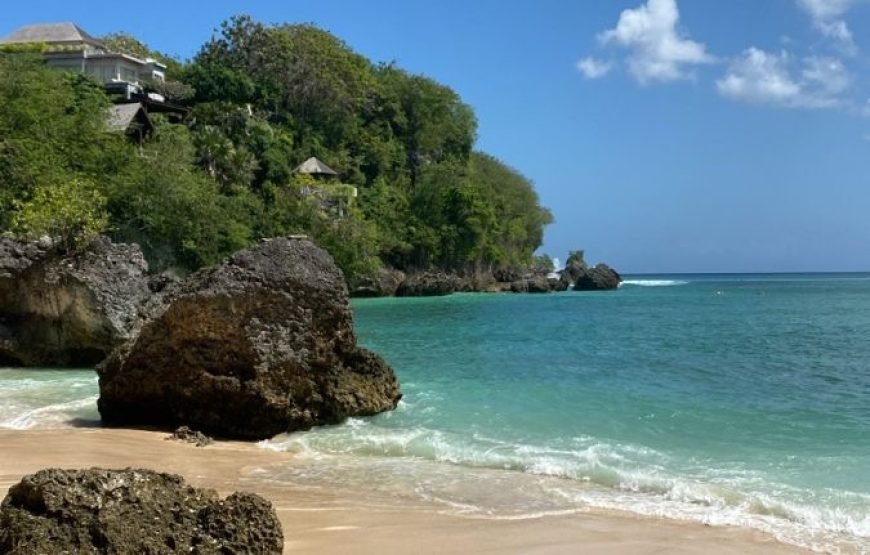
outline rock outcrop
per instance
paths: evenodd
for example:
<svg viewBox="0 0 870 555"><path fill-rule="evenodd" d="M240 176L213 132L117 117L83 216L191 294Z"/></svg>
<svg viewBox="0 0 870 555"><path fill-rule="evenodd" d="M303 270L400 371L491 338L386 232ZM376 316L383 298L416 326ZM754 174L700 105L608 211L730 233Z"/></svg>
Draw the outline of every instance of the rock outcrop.
<svg viewBox="0 0 870 555"><path fill-rule="evenodd" d="M425 272L407 277L398 288L395 294L399 297L442 296L451 294L464 288L462 280L456 275L438 272Z"/></svg>
<svg viewBox="0 0 870 555"><path fill-rule="evenodd" d="M360 278L353 283L350 288L350 293L352 297L387 297L394 296L402 283L406 277L403 272L393 269L383 268L376 271L373 275Z"/></svg>
<svg viewBox="0 0 870 555"><path fill-rule="evenodd" d="M575 284L580 277L584 275L589 269L587 264L582 259L570 261L560 273L560 278L557 290L564 291Z"/></svg>
<svg viewBox="0 0 870 555"><path fill-rule="evenodd" d="M238 253L214 267L200 270L182 282L170 284L143 309L144 321L137 335L98 367L100 392L98 406L104 423L111 425L151 425L173 429L182 424L215 436L259 440L284 432L339 422L349 416L370 415L395 408L402 394L392 370L379 356L357 346L345 281L330 255L307 239L281 238L266 241Z"/></svg>
<svg viewBox="0 0 870 555"><path fill-rule="evenodd" d="M614 270L605 264L599 264L594 267L584 269L576 280L574 286L574 291L591 291L616 289L622 280L620 275Z"/></svg>
<svg viewBox="0 0 870 555"><path fill-rule="evenodd" d="M548 293L553 291L558 280L552 280L544 275L537 275L511 282L510 291L514 293Z"/></svg>
<svg viewBox="0 0 870 555"><path fill-rule="evenodd" d="M205 447L213 443L213 439L209 437L201 432L193 430L186 426L180 426L165 439L191 444L197 447Z"/></svg>
<svg viewBox="0 0 870 555"><path fill-rule="evenodd" d="M130 337L140 307L151 295L147 274L148 266L140 249L137 245L114 244L106 238L99 238L78 253L64 254L47 237L37 241L24 241L7 237L0 239L0 365L33 366L63 366L94 365Z"/></svg>
<svg viewBox="0 0 870 555"><path fill-rule="evenodd" d="M26 477L11 487L0 509L0 553L14 555L60 553L180 553L244 553L281 554L283 547L283 534L276 514L270 503L257 495L236 492L222 501L214 491L194 488L186 484L181 477L147 470L70 470L48 469Z"/></svg>

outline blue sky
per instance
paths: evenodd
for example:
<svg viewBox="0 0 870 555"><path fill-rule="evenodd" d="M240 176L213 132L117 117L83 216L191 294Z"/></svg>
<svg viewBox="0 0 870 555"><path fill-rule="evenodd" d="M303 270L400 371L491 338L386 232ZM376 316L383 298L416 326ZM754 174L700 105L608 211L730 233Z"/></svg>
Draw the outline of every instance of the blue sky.
<svg viewBox="0 0 870 555"><path fill-rule="evenodd" d="M543 251L562 258L569 249L584 247L590 260L606 260L624 272L803 271L870 270L870 0L635 0L441 1L437 2L328 0L171 2L154 0L130 10L99 0L83 4L50 0L37 2L7 2L0 17L0 36L26 23L71 20L95 35L121 30L130 32L160 50L189 59L225 17L246 12L265 22L313 22L337 34L358 51L376 61L390 61L448 84L473 106L479 118L479 147L501 158L534 180L544 203L553 210L557 222L548 229Z"/></svg>

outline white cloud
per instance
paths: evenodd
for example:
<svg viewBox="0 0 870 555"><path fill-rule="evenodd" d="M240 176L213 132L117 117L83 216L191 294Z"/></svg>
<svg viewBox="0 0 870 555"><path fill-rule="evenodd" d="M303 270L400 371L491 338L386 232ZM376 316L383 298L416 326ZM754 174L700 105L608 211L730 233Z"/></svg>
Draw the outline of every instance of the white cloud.
<svg viewBox="0 0 870 555"><path fill-rule="evenodd" d="M797 0L798 4L815 18L822 19L834 19L842 16L855 4L855 0Z"/></svg>
<svg viewBox="0 0 870 555"><path fill-rule="evenodd" d="M814 56L805 59L803 68L801 73L806 84L815 88L824 95L833 97L845 91L851 83L851 77L841 61L835 58Z"/></svg>
<svg viewBox="0 0 870 555"><path fill-rule="evenodd" d="M854 53L856 49L852 33L843 17L858 0L797 0L798 5L812 17L814 26L824 35L834 40L848 53Z"/></svg>
<svg viewBox="0 0 870 555"><path fill-rule="evenodd" d="M713 58L706 51L704 44L682 37L678 30L679 11L675 0L650 0L636 9L627 9L622 12L615 28L601 33L598 37L602 44L615 44L631 50L627 60L630 73L641 83L657 82L665 82L688 78L687 67L712 62Z"/></svg>
<svg viewBox="0 0 870 555"><path fill-rule="evenodd" d="M771 53L753 47L748 49L738 58L732 62L726 74L716 82L719 94L736 101L793 108L829 108L841 106L845 103L840 95L852 84L850 76L840 59L826 57L809 57L800 61L800 71L794 71L795 63L787 52Z"/></svg>
<svg viewBox="0 0 870 555"><path fill-rule="evenodd" d="M581 60L577 63L577 69L588 79L597 79L603 77L612 70L613 64L610 62L599 60L592 57L588 57Z"/></svg>

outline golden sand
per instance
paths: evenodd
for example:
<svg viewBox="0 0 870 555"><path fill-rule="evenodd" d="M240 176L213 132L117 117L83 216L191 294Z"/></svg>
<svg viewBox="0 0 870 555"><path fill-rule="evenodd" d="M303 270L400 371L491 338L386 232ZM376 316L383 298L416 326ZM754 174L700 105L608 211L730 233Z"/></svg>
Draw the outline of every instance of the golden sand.
<svg viewBox="0 0 870 555"><path fill-rule="evenodd" d="M220 442L201 448L165 440L166 434L147 431L75 428L62 430L30 431L0 430L0 495L4 496L7 489L24 475L49 467L76 468L98 467L109 468L140 467L183 475L192 485L214 488L224 495L237 490L253 491L269 499L277 509L285 536L285 553L350 554L431 554L464 553L533 554L757 554L802 553L799 549L787 546L760 532L633 516L629 514L597 512L514 520L494 520L447 515L430 508L380 503L366 505L363 492L353 495L325 490L301 489L250 478L257 467L282 463L293 464L293 455L260 449L248 443Z"/></svg>

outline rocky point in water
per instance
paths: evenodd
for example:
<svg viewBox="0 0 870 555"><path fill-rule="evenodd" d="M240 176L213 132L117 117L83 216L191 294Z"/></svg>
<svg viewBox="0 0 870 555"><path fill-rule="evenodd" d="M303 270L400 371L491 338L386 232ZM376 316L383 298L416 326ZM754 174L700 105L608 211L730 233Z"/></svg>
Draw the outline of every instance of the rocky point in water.
<svg viewBox="0 0 870 555"><path fill-rule="evenodd" d="M344 278L329 254L303 237L266 240L234 255L217 266L200 270L182 282L171 284L143 308L144 320L137 335L98 367L100 395L98 406L104 423L111 425L153 425L172 429L183 424L215 436L260 440L284 432L340 422L347 417L371 415L395 408L402 395L393 372L380 356L357 346Z"/></svg>
<svg viewBox="0 0 870 555"><path fill-rule="evenodd" d="M275 511L269 502L253 493L235 493L222 500L214 490L192 488L179 476L159 473L148 470L71 470L47 469L26 477L11 487L0 508L0 553L15 555L66 553L144 554L173 553L242 553L281 554L283 547L283 533Z"/></svg>
<svg viewBox="0 0 870 555"><path fill-rule="evenodd" d="M585 291L610 290L618 288L622 280L621 276L614 270L605 264L598 264L592 268L584 268L579 274L575 282L574 287L574 291Z"/></svg>
<svg viewBox="0 0 870 555"><path fill-rule="evenodd" d="M148 266L140 249L137 245L114 244L106 238L99 238L78 252L66 253L47 237L34 242L5 237L0 240L0 365L29 366L80 366L96 364L117 346L129 338L141 306L151 295L147 276Z"/></svg>

